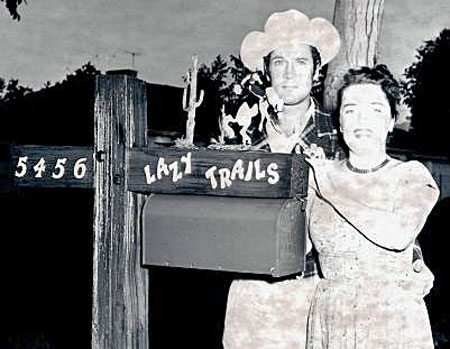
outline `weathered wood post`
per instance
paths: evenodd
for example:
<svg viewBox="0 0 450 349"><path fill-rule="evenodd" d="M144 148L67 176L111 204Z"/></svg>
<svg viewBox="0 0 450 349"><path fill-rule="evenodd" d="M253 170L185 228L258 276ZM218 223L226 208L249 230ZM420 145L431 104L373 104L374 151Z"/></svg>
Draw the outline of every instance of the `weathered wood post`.
<svg viewBox="0 0 450 349"><path fill-rule="evenodd" d="M94 186L95 190L94 217L93 303L92 324L92 348L97 349L148 348L148 274L146 269L141 268L141 248L140 213L146 196L127 191L128 158L130 148L146 146L146 120L147 116L146 105L146 88L144 83L136 78L136 74L130 75L102 75L97 77L96 84L95 115L95 145Z"/></svg>

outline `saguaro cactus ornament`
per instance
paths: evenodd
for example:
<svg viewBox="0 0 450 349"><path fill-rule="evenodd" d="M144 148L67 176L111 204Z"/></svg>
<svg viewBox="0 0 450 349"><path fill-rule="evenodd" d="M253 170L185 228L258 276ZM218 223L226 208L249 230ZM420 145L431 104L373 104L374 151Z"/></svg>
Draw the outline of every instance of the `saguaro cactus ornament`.
<svg viewBox="0 0 450 349"><path fill-rule="evenodd" d="M187 73L186 80L186 85L183 92L183 108L188 114L186 125L186 134L184 140L182 141L182 145L187 146L193 146L194 131L195 125L195 118L196 110L201 104L203 100L204 94L203 90L200 91L200 95L197 100L197 89L198 59L197 55L192 55L192 65L189 69ZM189 102L187 99L188 91L189 89Z"/></svg>

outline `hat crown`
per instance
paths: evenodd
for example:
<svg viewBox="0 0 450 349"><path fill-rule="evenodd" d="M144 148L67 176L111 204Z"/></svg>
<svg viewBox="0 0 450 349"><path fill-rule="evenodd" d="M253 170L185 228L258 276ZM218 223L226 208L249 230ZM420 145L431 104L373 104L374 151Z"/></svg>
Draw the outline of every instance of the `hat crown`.
<svg viewBox="0 0 450 349"><path fill-rule="evenodd" d="M264 32L256 31L250 32L244 39L241 45L241 58L244 64L251 70L262 70L263 64L263 57L278 47L284 47L288 45L305 44L316 47L320 54L323 65L329 62L338 53L340 46L340 39L339 34L336 29L328 20L319 17L311 20L305 15L299 11L291 9L283 12L276 12L269 16L264 27Z"/></svg>
<svg viewBox="0 0 450 349"><path fill-rule="evenodd" d="M294 36L294 33L302 29L308 30L308 26L309 18L301 12L294 10L290 10L283 12L277 12L272 14L267 20L264 28L264 32L268 35L273 36L278 36L288 38Z"/></svg>

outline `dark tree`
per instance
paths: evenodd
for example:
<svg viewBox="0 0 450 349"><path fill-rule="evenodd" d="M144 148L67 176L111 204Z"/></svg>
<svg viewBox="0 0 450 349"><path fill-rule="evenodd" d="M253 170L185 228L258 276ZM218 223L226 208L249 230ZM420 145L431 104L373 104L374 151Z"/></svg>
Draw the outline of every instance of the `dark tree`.
<svg viewBox="0 0 450 349"><path fill-rule="evenodd" d="M198 74L198 88L206 91L202 105L198 109L196 121L196 137L198 141L209 143L212 138L217 138L219 131L218 121L222 111L222 106L225 106L226 113L234 115L237 110L237 101L240 97L233 90L233 86L241 81L248 73L248 71L239 59L230 55L227 60L218 55L210 66L203 64L200 66Z"/></svg>
<svg viewBox="0 0 450 349"><path fill-rule="evenodd" d="M0 78L0 98L3 98L3 94L4 96L6 86L5 81L3 78Z"/></svg>
<svg viewBox="0 0 450 349"><path fill-rule="evenodd" d="M5 5L9 12L12 18L19 21L21 17L17 10L18 10L18 8L23 2L26 3L26 0L0 0L1 2L5 2Z"/></svg>
<svg viewBox="0 0 450 349"><path fill-rule="evenodd" d="M441 31L440 35L433 40L428 40L417 50L416 61L409 67L405 70L405 79L403 86L405 97L405 103L411 108L412 116L411 125L414 131L420 152L425 153L450 156L450 148L448 138L448 131L450 127L450 104L448 103L449 95L448 81L450 81L450 67L449 63L450 53L450 29L447 28Z"/></svg>
<svg viewBox="0 0 450 349"><path fill-rule="evenodd" d="M18 80L12 79L6 84L0 97L0 142L26 144L75 145L93 145L93 120L95 89L95 76L100 73L92 64L87 63L72 73L67 75L63 81L52 84L47 82L43 88L37 91L33 91L29 88L20 85Z"/></svg>
<svg viewBox="0 0 450 349"><path fill-rule="evenodd" d="M3 88L4 94L1 98L5 101L21 100L28 93L32 91L32 89L30 88L19 85L19 81L16 79L11 79L5 87Z"/></svg>
<svg viewBox="0 0 450 349"><path fill-rule="evenodd" d="M101 73L100 72L95 66L94 66L89 62L85 63L81 68L77 69L74 73L70 74L67 75L65 81L70 82L80 81L84 81L93 77Z"/></svg>

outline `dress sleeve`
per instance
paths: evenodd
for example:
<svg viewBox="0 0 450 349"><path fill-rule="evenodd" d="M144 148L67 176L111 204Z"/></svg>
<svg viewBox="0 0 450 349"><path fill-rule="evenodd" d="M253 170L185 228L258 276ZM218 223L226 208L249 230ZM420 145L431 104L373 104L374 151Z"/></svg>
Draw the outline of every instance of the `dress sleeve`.
<svg viewBox="0 0 450 349"><path fill-rule="evenodd" d="M421 163L417 161L409 161L400 166L401 171L399 180L394 190L394 212L401 212L409 216L413 225L416 236L423 227L429 214L439 198L439 190L437 185L427 168Z"/></svg>

